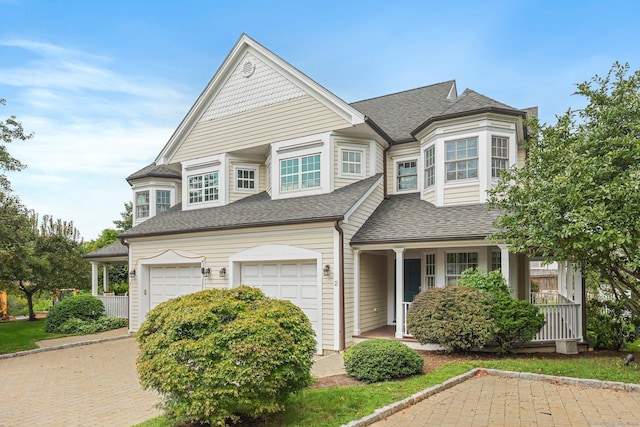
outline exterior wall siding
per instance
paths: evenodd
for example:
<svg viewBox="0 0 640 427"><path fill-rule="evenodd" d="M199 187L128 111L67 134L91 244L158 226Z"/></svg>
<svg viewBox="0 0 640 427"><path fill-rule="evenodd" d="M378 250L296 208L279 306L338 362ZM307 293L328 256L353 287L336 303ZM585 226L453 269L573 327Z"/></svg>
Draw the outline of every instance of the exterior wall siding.
<svg viewBox="0 0 640 427"><path fill-rule="evenodd" d="M387 325L388 310L387 295L387 258L385 253L378 255L363 253L360 260L361 264L360 291L360 327L361 331L367 331Z"/></svg>
<svg viewBox="0 0 640 427"><path fill-rule="evenodd" d="M198 123L173 156L171 162L176 162L209 156L264 145L269 143L338 129L350 126L347 122L312 97L307 95L254 110L237 114L230 116Z"/></svg>
<svg viewBox="0 0 640 427"><path fill-rule="evenodd" d="M232 230L180 237L167 237L150 240L130 241L130 257L132 264L131 268L135 268L139 260L153 257L169 249L189 252L205 258L205 264L213 270L211 276L205 279L205 289L230 287L229 276L221 279L216 272L224 266L229 271L229 257L243 250L262 245L273 244L284 244L312 250L322 254L322 265L331 265L331 271L334 271L333 259L333 223L323 225L269 227L241 230ZM322 303L323 329L323 348L333 348L334 290L332 278L323 278ZM130 321L130 329L135 332L139 327L139 299L137 278L133 278L130 287L131 314Z"/></svg>
<svg viewBox="0 0 640 427"><path fill-rule="evenodd" d="M463 204L478 203L480 200L480 193L479 185L475 185L456 187L444 188L444 205L454 205Z"/></svg>

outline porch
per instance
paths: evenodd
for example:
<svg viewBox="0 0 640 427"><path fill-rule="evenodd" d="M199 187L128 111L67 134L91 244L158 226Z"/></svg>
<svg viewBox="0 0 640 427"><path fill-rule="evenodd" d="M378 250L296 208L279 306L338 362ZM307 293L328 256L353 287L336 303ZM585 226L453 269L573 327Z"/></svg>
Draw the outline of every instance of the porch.
<svg viewBox="0 0 640 427"><path fill-rule="evenodd" d="M407 314L413 300L417 294L431 288L455 285L462 271L469 267L475 267L485 271L500 270L511 288L513 298L528 300L544 315L546 323L531 342L531 346L553 348L558 341L583 342L582 276L579 270L570 262L558 263L557 290L532 290L530 272L530 257L508 253L508 247L503 245L490 246L484 241L458 247L414 248L394 248L384 251L354 250L354 321L353 342L374 337L391 338L402 340L412 347L420 348L407 329ZM439 346L435 346L430 350L437 350Z"/></svg>
<svg viewBox="0 0 640 427"><path fill-rule="evenodd" d="M105 307L105 314L129 319L129 295L114 295L111 291L109 276L109 265L124 265L128 264L128 247L117 241L84 256L84 258L90 261L92 269L92 295L101 300ZM102 288L102 294L98 291Z"/></svg>

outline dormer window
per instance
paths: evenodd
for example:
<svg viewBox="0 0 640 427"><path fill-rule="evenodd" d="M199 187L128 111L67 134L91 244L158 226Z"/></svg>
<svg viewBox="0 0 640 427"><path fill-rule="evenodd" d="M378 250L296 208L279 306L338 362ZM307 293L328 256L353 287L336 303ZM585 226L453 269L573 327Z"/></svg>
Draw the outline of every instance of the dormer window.
<svg viewBox="0 0 640 427"><path fill-rule="evenodd" d="M446 159L445 166L447 182L470 179L478 177L478 139L474 137L450 141L446 141Z"/></svg>
<svg viewBox="0 0 640 427"><path fill-rule="evenodd" d="M413 160L400 161L396 163L396 169L397 173L396 177L397 183L397 188L399 191L408 190L413 190L417 189L417 159L411 159Z"/></svg>
<svg viewBox="0 0 640 427"><path fill-rule="evenodd" d="M213 201L217 201L219 197L219 180L218 171L199 175L188 176L189 188L189 204Z"/></svg>
<svg viewBox="0 0 640 427"><path fill-rule="evenodd" d="M136 218L148 218L150 214L150 195L148 190L146 191L142 191L136 192Z"/></svg>
<svg viewBox="0 0 640 427"><path fill-rule="evenodd" d="M164 212L170 208L171 204L171 191L167 190L156 190L156 214Z"/></svg>
<svg viewBox="0 0 640 427"><path fill-rule="evenodd" d="M280 160L280 191L289 191L301 189L305 189L319 187L321 183L320 178L320 154L309 155Z"/></svg>

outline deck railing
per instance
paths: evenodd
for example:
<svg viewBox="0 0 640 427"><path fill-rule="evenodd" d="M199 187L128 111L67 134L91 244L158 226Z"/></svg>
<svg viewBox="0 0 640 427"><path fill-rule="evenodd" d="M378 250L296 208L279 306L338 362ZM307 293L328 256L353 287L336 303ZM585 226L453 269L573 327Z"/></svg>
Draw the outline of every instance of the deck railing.
<svg viewBox="0 0 640 427"><path fill-rule="evenodd" d="M582 338L579 325L579 312L580 306L561 295L556 293L550 293L543 299L538 299L538 301L544 300L547 303L533 303L545 317L546 323L536 335L532 341L552 341L566 339L578 339ZM403 311L404 317L403 334L408 337L412 336L407 329L407 315L411 302L403 302Z"/></svg>
<svg viewBox="0 0 640 427"><path fill-rule="evenodd" d="M124 318L129 318L129 313L128 309L129 305L129 296L121 296L97 295L96 298L99 298L103 303L105 307L105 314L110 316L114 316Z"/></svg>

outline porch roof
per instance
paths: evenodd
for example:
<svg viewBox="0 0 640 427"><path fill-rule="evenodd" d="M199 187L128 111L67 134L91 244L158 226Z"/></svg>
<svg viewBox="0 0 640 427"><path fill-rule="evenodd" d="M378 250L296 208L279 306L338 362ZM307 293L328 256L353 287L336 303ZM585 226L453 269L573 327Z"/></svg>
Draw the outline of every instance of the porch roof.
<svg viewBox="0 0 640 427"><path fill-rule="evenodd" d="M183 210L180 203L168 210L147 220L122 234L121 238L190 233L218 230L248 228L252 227L297 224L342 220L348 212L371 188L379 183L382 174L378 174L326 194L273 200L266 191L239 200L224 206L189 210Z"/></svg>
<svg viewBox="0 0 640 427"><path fill-rule="evenodd" d="M120 241L116 241L106 246L96 250L88 254L84 255L84 259L94 260L98 260L117 259L122 258L127 261L128 257L128 248L125 244L124 246Z"/></svg>
<svg viewBox="0 0 640 427"><path fill-rule="evenodd" d="M421 200L419 193L401 195L394 195L383 201L351 240L351 245L364 244L459 240L484 239L497 230L493 224L499 212L489 210L486 204L477 204L437 207L431 203Z"/></svg>

